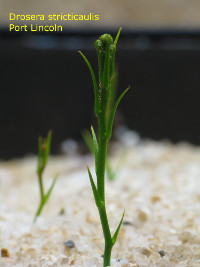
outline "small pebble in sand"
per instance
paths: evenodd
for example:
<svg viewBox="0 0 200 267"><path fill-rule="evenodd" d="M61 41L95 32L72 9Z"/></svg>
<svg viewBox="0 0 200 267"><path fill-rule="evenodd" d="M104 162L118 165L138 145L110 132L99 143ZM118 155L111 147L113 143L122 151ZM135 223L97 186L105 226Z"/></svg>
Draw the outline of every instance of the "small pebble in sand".
<svg viewBox="0 0 200 267"><path fill-rule="evenodd" d="M154 204L160 201L161 201L161 200L160 196L155 195L151 197L151 202Z"/></svg>
<svg viewBox="0 0 200 267"><path fill-rule="evenodd" d="M148 220L148 214L147 210L138 209L138 218L140 221L144 223L145 222Z"/></svg>
<svg viewBox="0 0 200 267"><path fill-rule="evenodd" d="M144 247L137 247L136 249L135 247L135 251L138 253L142 253L140 254L145 255L148 257L153 253L148 249Z"/></svg>
<svg viewBox="0 0 200 267"><path fill-rule="evenodd" d="M75 247L75 243L71 240L67 240L69 241L64 242L65 247L68 248L74 248Z"/></svg>
<svg viewBox="0 0 200 267"><path fill-rule="evenodd" d="M1 251L1 257L9 257L9 253L8 249L4 248L2 248Z"/></svg>
<svg viewBox="0 0 200 267"><path fill-rule="evenodd" d="M69 263L69 259L67 258L63 258L61 262L61 265L64 265Z"/></svg>
<svg viewBox="0 0 200 267"><path fill-rule="evenodd" d="M62 207L60 210L59 215L64 215L65 213L65 209Z"/></svg>
<svg viewBox="0 0 200 267"><path fill-rule="evenodd" d="M159 253L161 257L164 257L165 255L165 251L164 250L160 250Z"/></svg>
<svg viewBox="0 0 200 267"><path fill-rule="evenodd" d="M133 224L129 221L123 221L123 223L121 224L126 225L131 225Z"/></svg>

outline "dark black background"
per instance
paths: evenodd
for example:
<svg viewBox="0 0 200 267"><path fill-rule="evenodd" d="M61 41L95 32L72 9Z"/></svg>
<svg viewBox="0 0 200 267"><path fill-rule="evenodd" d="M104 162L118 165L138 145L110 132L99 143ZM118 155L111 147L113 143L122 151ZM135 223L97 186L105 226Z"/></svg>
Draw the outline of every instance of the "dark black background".
<svg viewBox="0 0 200 267"><path fill-rule="evenodd" d="M61 142L68 138L74 138L81 141L81 129L90 128L90 123L94 120L93 109L93 87L89 71L85 63L77 51L81 50L88 58L97 72L97 61L94 42L104 30L96 32L92 31L85 32L81 31L65 32L61 34L9 33L1 28L0 35L0 49L1 69L0 86L1 90L0 113L0 159L7 159L37 152L37 135L46 135L49 129L53 129L52 153L57 153ZM119 68L119 79L118 94L130 85L131 89L120 104L119 108L125 124L130 128L136 131L143 137L147 137L157 140L168 139L173 142L188 141L194 144L200 144L200 32L192 30L183 31L135 30L135 31L123 31L120 37L116 58ZM115 34L113 30L105 30L110 33Z"/></svg>

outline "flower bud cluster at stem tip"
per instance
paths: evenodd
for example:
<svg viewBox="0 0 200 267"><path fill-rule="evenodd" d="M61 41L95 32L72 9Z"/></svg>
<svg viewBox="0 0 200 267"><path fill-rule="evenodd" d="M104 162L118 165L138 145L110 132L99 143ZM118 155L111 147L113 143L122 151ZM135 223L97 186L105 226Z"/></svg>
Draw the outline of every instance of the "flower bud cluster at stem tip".
<svg viewBox="0 0 200 267"><path fill-rule="evenodd" d="M99 82L102 87L109 87L110 85L110 79L112 76L114 72L114 61L116 49L116 44L113 44L113 39L111 35L109 34L104 34L98 39L100 40L96 40L95 45L98 57L99 75Z"/></svg>

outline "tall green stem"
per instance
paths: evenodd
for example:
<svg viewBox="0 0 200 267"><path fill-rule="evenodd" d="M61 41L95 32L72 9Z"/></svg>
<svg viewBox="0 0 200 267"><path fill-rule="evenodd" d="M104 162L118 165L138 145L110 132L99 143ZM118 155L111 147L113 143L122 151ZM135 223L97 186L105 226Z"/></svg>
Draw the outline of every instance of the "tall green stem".
<svg viewBox="0 0 200 267"><path fill-rule="evenodd" d="M105 114L102 113L100 117L99 115L98 121L98 125L99 143L98 162L96 173L97 177L97 189L100 197L102 201L105 201L105 166L107 151L107 145L108 141L107 141L105 129L106 129L106 125Z"/></svg>
<svg viewBox="0 0 200 267"><path fill-rule="evenodd" d="M101 71L103 70L102 77L100 72L100 96L99 94L100 102L100 108L98 116L98 138L99 144L98 157L98 161L96 173L97 177L97 190L100 198L103 203L102 207L98 207L101 222L105 241L104 256L104 267L109 266L110 262L112 246L112 239L106 211L105 202L105 168L107 153L107 146L108 142L107 131L107 121L108 105L110 97L110 80L111 76L110 71L110 46L112 42L112 37L108 35L104 35L101 42L104 40L105 44L100 43L98 44L101 50L97 53L104 53L103 57L99 63Z"/></svg>
<svg viewBox="0 0 200 267"><path fill-rule="evenodd" d="M104 256L104 267L110 266L110 262L112 247L113 247L111 234L110 231L109 225L107 217L106 209L105 204L104 204L102 208L99 208L99 213L102 226L105 241Z"/></svg>
<svg viewBox="0 0 200 267"><path fill-rule="evenodd" d="M108 142L105 129L106 129L106 113L102 112L101 116L99 116L98 120L99 132L98 130L99 136L99 147L97 171L96 176L97 174L97 189L100 198L103 203L102 207L98 207L100 218L104 236L105 241L104 258L104 267L109 266L110 264L111 253L112 247L112 239L109 226L106 210L105 203L105 166L107 151L107 146Z"/></svg>
<svg viewBox="0 0 200 267"><path fill-rule="evenodd" d="M40 193L41 201L42 201L44 196L44 192L42 178L42 172L38 174L39 183Z"/></svg>
<svg viewBox="0 0 200 267"><path fill-rule="evenodd" d="M35 223L37 219L37 218L40 214L44 206L45 202L44 203L43 199L41 199L40 204L34 218L34 221L33 222Z"/></svg>

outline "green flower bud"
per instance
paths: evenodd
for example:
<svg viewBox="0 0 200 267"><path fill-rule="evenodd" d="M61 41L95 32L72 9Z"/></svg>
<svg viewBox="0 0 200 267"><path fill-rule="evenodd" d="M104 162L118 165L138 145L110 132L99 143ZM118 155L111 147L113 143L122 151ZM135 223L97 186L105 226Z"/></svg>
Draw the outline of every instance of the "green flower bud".
<svg viewBox="0 0 200 267"><path fill-rule="evenodd" d="M97 52L98 57L99 73L99 81L100 85L103 85L107 87L110 79L113 74L113 57L115 49L113 49L114 45L113 44L113 39L111 35L109 34L102 34L98 40L96 40L95 45ZM102 79L106 77L106 79Z"/></svg>

